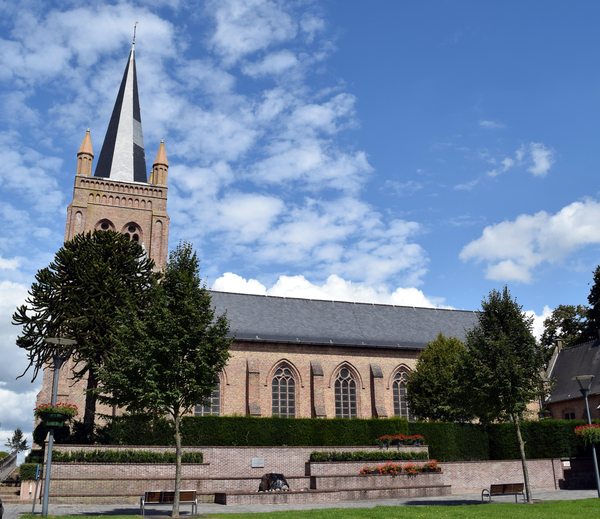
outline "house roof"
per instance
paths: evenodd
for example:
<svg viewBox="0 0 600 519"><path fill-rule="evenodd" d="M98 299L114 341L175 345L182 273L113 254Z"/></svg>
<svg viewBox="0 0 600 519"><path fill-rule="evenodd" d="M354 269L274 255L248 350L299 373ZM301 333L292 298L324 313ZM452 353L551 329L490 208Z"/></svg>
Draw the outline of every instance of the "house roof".
<svg viewBox="0 0 600 519"><path fill-rule="evenodd" d="M596 340L562 350L558 355L549 377L554 380L554 386L551 394L546 403L554 403L565 400L581 397L580 387L577 381L572 380L574 376L587 375L595 375L591 387L590 394L596 394L600 393L600 340Z"/></svg>
<svg viewBox="0 0 600 519"><path fill-rule="evenodd" d="M477 312L426 308L290 298L219 292L211 291L212 301L218 316L227 310L231 333L235 333L238 340L264 342L284 342L326 345L339 345L361 347L380 347L404 349L422 349L441 332L447 336L455 336L464 341L465 330L473 327L478 321Z"/></svg>

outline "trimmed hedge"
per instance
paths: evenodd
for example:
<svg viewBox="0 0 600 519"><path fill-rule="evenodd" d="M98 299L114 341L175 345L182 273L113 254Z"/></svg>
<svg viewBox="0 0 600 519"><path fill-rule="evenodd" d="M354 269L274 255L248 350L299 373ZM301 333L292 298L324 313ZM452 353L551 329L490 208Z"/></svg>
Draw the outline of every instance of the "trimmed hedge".
<svg viewBox="0 0 600 519"><path fill-rule="evenodd" d="M176 452L157 452L145 450L104 450L86 451L82 450L69 452L59 451L53 451L52 457L53 461L67 463L176 463ZM203 463L203 453L199 452L188 452L182 454L182 463Z"/></svg>
<svg viewBox="0 0 600 519"><path fill-rule="evenodd" d="M32 449L25 459L25 463L43 464L44 458L44 449Z"/></svg>
<svg viewBox="0 0 600 519"><path fill-rule="evenodd" d="M334 451L328 452L319 452L315 451L310 454L310 461L315 462L329 462L352 461L360 462L365 461L383 461L406 460L425 460L429 459L427 452L408 452L387 450L385 451L365 451L343 452Z"/></svg>
<svg viewBox="0 0 600 519"><path fill-rule="evenodd" d="M485 428L479 424L465 424L445 422L410 422L409 427L409 434L422 434L425 438L425 443L429 448L430 457L438 461L454 461L485 460L490 459L489 437Z"/></svg>
<svg viewBox="0 0 600 519"><path fill-rule="evenodd" d="M345 445L350 446L373 445L377 437L387 434L408 434L408 420L398 418L384 419L310 419L273 417L269 418L205 416L207 417L185 417L181 423L182 444L189 446L209 445L214 446L334 446ZM157 420L142 416L123 416L113 418L110 423L98 429L98 442L107 445L174 445L172 422L163 419Z"/></svg>
<svg viewBox="0 0 600 519"><path fill-rule="evenodd" d="M0 451L0 460L4 459L4 458L9 456L10 455L9 453L4 451Z"/></svg>
<svg viewBox="0 0 600 519"><path fill-rule="evenodd" d="M186 417L181 421L182 445L195 446L205 445L218 446L352 446L375 445L378 437L388 434L423 435L428 446L430 457L439 461L452 461L520 459L513 423L502 423L489 425L436 422L408 422L401 418L379 419L299 419L274 417L268 418L206 416L202 417ZM579 420L548 420L521 422L521 429L526 445L526 454L529 459L586 456L589 452L573 433L574 428L586 422ZM165 419L154 420L146 416L124 416L114 418L106 425L98 429L97 443L107 445L174 445L173 423Z"/></svg>
<svg viewBox="0 0 600 519"><path fill-rule="evenodd" d="M38 464L36 463L22 463L19 467L19 476L21 481L30 481L35 480L36 472ZM38 480L42 478L43 468L40 462L40 471L38 476Z"/></svg>

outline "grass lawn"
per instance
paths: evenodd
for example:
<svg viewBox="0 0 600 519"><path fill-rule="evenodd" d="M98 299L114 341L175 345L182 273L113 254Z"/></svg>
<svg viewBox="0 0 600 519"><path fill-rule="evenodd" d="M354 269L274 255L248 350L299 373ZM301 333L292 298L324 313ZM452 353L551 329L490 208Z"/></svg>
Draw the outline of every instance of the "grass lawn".
<svg viewBox="0 0 600 519"><path fill-rule="evenodd" d="M444 519L527 519L531 518L554 519L574 518L581 519L600 517L600 499L594 499L540 502L533 505L506 503L475 505L443 506L410 506L388 507L378 506L374 508L340 508L263 513L239 514L206 514L202 516L211 519L366 519L416 519L420 518L433 519L437 518ZM98 516L47 516L51 519L97 519ZM19 519L38 519L40 515L22 514ZM113 515L110 519L132 519L133 515ZM165 510L165 515L170 515L170 510Z"/></svg>

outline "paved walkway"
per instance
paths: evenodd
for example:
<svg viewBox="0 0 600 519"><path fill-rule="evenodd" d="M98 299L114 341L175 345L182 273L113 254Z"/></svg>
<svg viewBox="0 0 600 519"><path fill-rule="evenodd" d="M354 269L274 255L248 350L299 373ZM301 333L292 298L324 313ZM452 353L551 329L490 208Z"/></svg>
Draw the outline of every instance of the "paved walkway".
<svg viewBox="0 0 600 519"><path fill-rule="evenodd" d="M376 506L392 506L413 505L417 506L440 505L481 505L481 493L476 494L457 494L450 496L423 498L350 501L331 503L298 504L282 505L233 505L199 504L198 509L198 515L214 513L251 513L296 510L335 508L372 508ZM130 504L116 505L57 505L49 504L49 515L139 515L139 506ZM595 490L556 490L552 491L533 491L534 501L567 500L597 498L599 493ZM4 519L18 519L21 513L30 513L33 505L5 505ZM146 506L146 516L156 518L160 516L164 517L170 515L170 509L167 505L153 508ZM514 496L494 497L494 502L514 502ZM184 517L190 516L190 505L181 505L180 515ZM36 514L41 514L41 504L36 504Z"/></svg>

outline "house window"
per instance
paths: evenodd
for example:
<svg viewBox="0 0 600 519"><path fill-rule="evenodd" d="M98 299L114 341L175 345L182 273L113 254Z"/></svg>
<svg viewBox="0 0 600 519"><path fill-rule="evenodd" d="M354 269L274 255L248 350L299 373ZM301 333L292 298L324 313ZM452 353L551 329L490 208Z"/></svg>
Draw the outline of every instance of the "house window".
<svg viewBox="0 0 600 519"><path fill-rule="evenodd" d="M213 391L209 400L211 404L210 406L206 405L199 405L195 406L194 412L194 416L205 416L214 415L218 416L220 413L220 390L219 386L216 386Z"/></svg>
<svg viewBox="0 0 600 519"><path fill-rule="evenodd" d="M563 419L568 420L574 420L575 418L575 413L570 411L568 412L564 412L563 415Z"/></svg>
<svg viewBox="0 0 600 519"><path fill-rule="evenodd" d="M356 390L356 384L351 375L350 371L347 368L341 369L335 382L335 403L336 417L341 418L353 418L357 417Z"/></svg>
<svg viewBox="0 0 600 519"><path fill-rule="evenodd" d="M283 366L277 370L272 380L272 416L295 418L295 382L291 370L287 367Z"/></svg>
<svg viewBox="0 0 600 519"><path fill-rule="evenodd" d="M410 421L414 421L414 419L407 404L406 395L405 373L399 371L394 378L393 387L394 415L402 418L406 418Z"/></svg>

